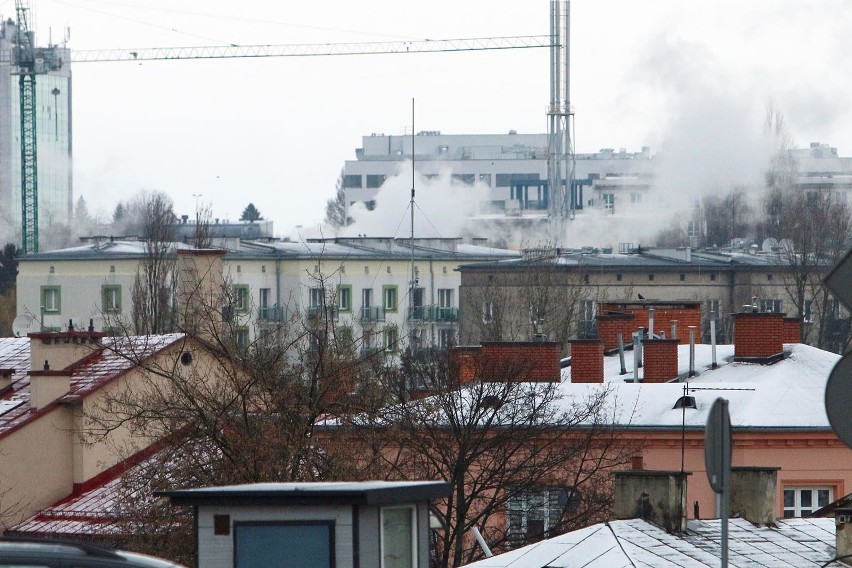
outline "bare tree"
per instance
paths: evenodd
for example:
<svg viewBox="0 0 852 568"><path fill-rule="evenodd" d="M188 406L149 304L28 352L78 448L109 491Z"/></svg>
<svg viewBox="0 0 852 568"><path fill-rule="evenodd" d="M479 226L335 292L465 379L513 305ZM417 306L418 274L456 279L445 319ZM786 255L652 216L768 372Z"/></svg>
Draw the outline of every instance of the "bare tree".
<svg viewBox="0 0 852 568"><path fill-rule="evenodd" d="M144 335L172 332L176 329L176 311L174 295L176 280L173 226L176 220L171 199L163 193L154 193L140 198L139 209L144 212L142 234L145 244L145 256L137 271L132 296L132 319L135 332Z"/></svg>
<svg viewBox="0 0 852 568"><path fill-rule="evenodd" d="M623 442L612 425L610 393L606 387L590 391L588 398L564 399L558 383L527 383L530 369L527 361L501 362L477 360L470 382L460 385L458 362L451 354L435 352L429 362L409 368L406 380L429 386L430 396L388 407L371 422L361 415L355 428L372 461L364 469L391 479L440 479L452 484L452 495L434 504L444 529L438 532L433 566L444 568L466 564L482 556L470 530L479 528L492 548L501 551L590 524L604 518L611 506L610 470L627 462L636 449Z"/></svg>
<svg viewBox="0 0 852 568"><path fill-rule="evenodd" d="M344 173L342 169L336 183L335 192L335 196L327 200L325 222L335 228L340 228L351 224L352 219L347 216L347 210L346 197L344 183Z"/></svg>

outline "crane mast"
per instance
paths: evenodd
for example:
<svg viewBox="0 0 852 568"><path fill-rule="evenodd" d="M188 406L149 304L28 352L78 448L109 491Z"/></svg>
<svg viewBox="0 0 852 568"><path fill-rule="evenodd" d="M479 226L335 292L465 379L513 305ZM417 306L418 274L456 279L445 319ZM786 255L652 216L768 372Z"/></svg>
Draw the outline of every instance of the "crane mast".
<svg viewBox="0 0 852 568"><path fill-rule="evenodd" d="M21 160L22 239L22 249L25 254L38 252L38 208L36 102L36 69L34 39L34 34L29 28L28 17L29 7L21 0L16 0L17 32L14 59L19 77Z"/></svg>

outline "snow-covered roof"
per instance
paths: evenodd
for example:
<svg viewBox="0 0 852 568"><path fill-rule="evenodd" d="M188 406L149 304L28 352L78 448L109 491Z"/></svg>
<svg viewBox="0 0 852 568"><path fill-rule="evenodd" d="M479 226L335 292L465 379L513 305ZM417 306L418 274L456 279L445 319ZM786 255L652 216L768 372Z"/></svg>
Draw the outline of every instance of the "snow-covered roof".
<svg viewBox="0 0 852 568"><path fill-rule="evenodd" d="M621 366L618 355L605 357L604 384L571 383L571 367L563 368L561 389L566 401L575 400L603 388L611 388L610 415L620 424L644 427L704 427L711 405L719 397L728 399L732 427L736 429L799 428L831 430L824 406L825 385L830 372L841 356L802 344L785 344L785 358L772 364L734 362L734 345L717 345L717 368L712 369L712 347L708 345L695 345L695 376L689 379L689 345L678 345L679 381L657 384L633 383L633 352L625 352L627 375L620 375ZM684 394L695 397L696 409L674 409L675 402ZM641 367L639 377L643 376Z"/></svg>
<svg viewBox="0 0 852 568"><path fill-rule="evenodd" d="M655 525L640 519L604 522L466 565L470 568L704 568L720 566L721 520L690 521L686 534L670 534ZM756 568L844 566L841 562L830 562L835 556L835 530L834 519L812 518L779 519L773 527L757 526L743 519L729 519L729 565L733 567L751 567Z"/></svg>
<svg viewBox="0 0 852 568"><path fill-rule="evenodd" d="M67 396L84 396L97 389L107 382L135 367L138 362L185 338L184 334L167 334L163 335L103 338L105 349L95 350L70 367L70 390ZM30 338L0 338L0 369L13 369L10 388L0 394L0 437L8 431L17 427L34 417L36 413L30 404Z"/></svg>

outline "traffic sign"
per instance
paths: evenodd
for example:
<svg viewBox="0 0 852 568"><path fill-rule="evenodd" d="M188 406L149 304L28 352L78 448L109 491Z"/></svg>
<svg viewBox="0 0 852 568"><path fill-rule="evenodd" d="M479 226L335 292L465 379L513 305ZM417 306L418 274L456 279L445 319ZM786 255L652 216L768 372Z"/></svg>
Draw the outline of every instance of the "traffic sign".
<svg viewBox="0 0 852 568"><path fill-rule="evenodd" d="M721 493L727 489L727 481L731 465L731 430L727 399L717 398L710 411L707 422L705 434L705 461L708 478L711 486L715 493Z"/></svg>
<svg viewBox="0 0 852 568"><path fill-rule="evenodd" d="M852 353L847 353L836 363L829 376L825 390L825 407L831 427L838 436L847 446L852 447L852 415L849 410L852 399Z"/></svg>

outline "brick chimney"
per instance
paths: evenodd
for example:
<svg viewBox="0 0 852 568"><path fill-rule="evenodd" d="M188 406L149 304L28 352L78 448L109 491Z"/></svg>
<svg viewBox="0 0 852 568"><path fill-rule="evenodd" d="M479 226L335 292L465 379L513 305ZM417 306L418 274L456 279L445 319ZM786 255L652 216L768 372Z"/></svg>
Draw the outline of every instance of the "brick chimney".
<svg viewBox="0 0 852 568"><path fill-rule="evenodd" d="M224 296L224 281L222 261L225 251L220 249L177 249L178 269L177 298L181 330L201 336L218 337L222 327Z"/></svg>
<svg viewBox="0 0 852 568"><path fill-rule="evenodd" d="M453 348L452 355L457 381L461 384L468 383L477 378L481 380L495 382L508 380L530 382L557 382L561 381L560 366L561 344L556 342L532 341L530 342L485 342L480 346L464 346Z"/></svg>
<svg viewBox="0 0 852 568"><path fill-rule="evenodd" d="M571 346L571 383L603 383L604 375L604 343L599 339L591 339L587 340L572 340L569 342Z"/></svg>
<svg viewBox="0 0 852 568"><path fill-rule="evenodd" d="M775 515L778 467L732 467L730 481L730 513L732 517L738 516L758 526L766 526L773 525L776 519Z"/></svg>
<svg viewBox="0 0 852 568"><path fill-rule="evenodd" d="M561 346L560 342L532 341L530 342L483 342L480 354L484 362L498 372L518 373L514 380L534 382L560 382L560 364ZM498 376L494 380L501 380Z"/></svg>
<svg viewBox="0 0 852 568"><path fill-rule="evenodd" d="M625 519L640 518L653 523L670 533L681 533L686 531L686 509L687 477L691 473L676 471L625 470L615 472L615 491L613 515L617 519Z"/></svg>
<svg viewBox="0 0 852 568"><path fill-rule="evenodd" d="M842 563L852 567L852 558L843 558L852 554L852 509L848 508L838 508L835 512L836 548L835 557L840 558Z"/></svg>
<svg viewBox="0 0 852 568"><path fill-rule="evenodd" d="M801 343L801 329L802 319L795 317L783 317L783 332L782 343Z"/></svg>
<svg viewBox="0 0 852 568"><path fill-rule="evenodd" d="M678 351L679 339L648 339L643 342L644 358L644 373L643 383L662 383L677 378L678 374Z"/></svg>
<svg viewBox="0 0 852 568"><path fill-rule="evenodd" d="M645 300L637 302L613 302L601 304L601 313L617 313L634 315L631 331L639 328L650 329L650 309L654 310L654 332L657 336L664 331L668 336L672 323L676 321L681 329L688 329L689 325L700 329L701 323L701 302L686 300L669 301L657 300ZM679 338L682 345L689 342L688 334L681 333ZM631 334L627 332L624 336L626 343ZM701 337L695 338L700 343ZM603 340L603 335L599 335ZM607 350L611 348L607 345Z"/></svg>
<svg viewBox="0 0 852 568"><path fill-rule="evenodd" d="M108 334L91 331L67 331L65 332L41 332L28 334L30 342L30 404L35 409L42 408L70 392L70 379L74 365L89 355L102 350L102 338Z"/></svg>
<svg viewBox="0 0 852 568"><path fill-rule="evenodd" d="M768 364L783 358L783 333L784 329L783 314L777 313L749 312L733 313L734 327L735 361Z"/></svg>
<svg viewBox="0 0 852 568"><path fill-rule="evenodd" d="M630 313L611 312L595 316L598 323L598 337L603 343L605 352L618 347L618 333L620 332L625 344L630 343L632 334L636 327L634 314Z"/></svg>

